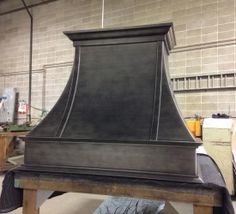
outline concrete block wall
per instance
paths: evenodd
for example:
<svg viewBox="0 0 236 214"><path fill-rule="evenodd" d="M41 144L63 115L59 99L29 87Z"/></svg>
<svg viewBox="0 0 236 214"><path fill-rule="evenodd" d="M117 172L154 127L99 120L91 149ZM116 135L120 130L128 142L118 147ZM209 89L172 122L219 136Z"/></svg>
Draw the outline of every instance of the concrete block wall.
<svg viewBox="0 0 236 214"><path fill-rule="evenodd" d="M236 64L236 0L145 0L104 0L104 27L111 27L128 26L166 22L174 22L177 45L170 55L170 76L205 74L231 72L235 72ZM35 107L50 110L57 100L63 89L70 73L74 54L72 43L63 35L62 31L96 28L102 28L102 0L57 0L50 3L30 8L34 18L33 66L34 71L33 78L32 105ZM29 53L29 21L26 11L22 10L4 15L1 14L14 8L20 8L18 0L0 2L0 93L4 87L11 86L17 87L21 98L27 100L28 74L27 76ZM184 116L192 116L196 114L207 116L217 112L230 114L236 117L236 107L235 103L236 93L233 89L213 91L175 93L177 101ZM39 111L33 110L34 117L38 117ZM31 4L38 3L38 0L26 1Z"/></svg>

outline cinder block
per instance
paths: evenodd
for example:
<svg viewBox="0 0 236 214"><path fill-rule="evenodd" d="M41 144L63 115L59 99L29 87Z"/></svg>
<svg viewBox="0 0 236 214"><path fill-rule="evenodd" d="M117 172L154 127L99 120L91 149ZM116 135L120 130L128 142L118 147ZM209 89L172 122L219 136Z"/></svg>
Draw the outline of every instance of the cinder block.
<svg viewBox="0 0 236 214"><path fill-rule="evenodd" d="M205 43L213 42L217 41L217 34L215 31L214 33L204 34L202 37L202 42Z"/></svg>
<svg viewBox="0 0 236 214"><path fill-rule="evenodd" d="M197 66L192 66L186 67L186 73L189 74L195 74L193 73L197 74L201 73L201 66L199 65Z"/></svg>
<svg viewBox="0 0 236 214"><path fill-rule="evenodd" d="M234 27L231 31L223 32L219 32L218 35L218 39L221 40L234 39Z"/></svg>
<svg viewBox="0 0 236 214"><path fill-rule="evenodd" d="M214 26L209 26L202 28L202 32L203 36L205 34L211 34L215 32L216 34L218 29L217 25L212 25Z"/></svg>
<svg viewBox="0 0 236 214"><path fill-rule="evenodd" d="M202 63L205 64L217 64L218 60L218 57L216 56L211 56L207 57L202 57Z"/></svg>
<svg viewBox="0 0 236 214"><path fill-rule="evenodd" d="M221 63L223 64L218 64L218 70L221 71L230 71L234 70L234 63Z"/></svg>
<svg viewBox="0 0 236 214"><path fill-rule="evenodd" d="M217 92L214 92L210 94L208 92L207 94L203 93L202 97L202 101L203 105L205 103L212 103L217 101L217 96L218 96Z"/></svg>
<svg viewBox="0 0 236 214"><path fill-rule="evenodd" d="M225 23L218 25L218 31L221 32L230 31L234 30L234 22L230 23Z"/></svg>

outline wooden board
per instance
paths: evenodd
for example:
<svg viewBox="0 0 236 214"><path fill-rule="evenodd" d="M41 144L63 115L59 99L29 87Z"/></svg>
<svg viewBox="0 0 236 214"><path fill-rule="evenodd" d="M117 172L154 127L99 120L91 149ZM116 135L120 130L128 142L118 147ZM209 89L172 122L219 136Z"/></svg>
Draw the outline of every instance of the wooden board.
<svg viewBox="0 0 236 214"><path fill-rule="evenodd" d="M194 214L213 214L213 207L208 207L204 206L194 205L193 210Z"/></svg>
<svg viewBox="0 0 236 214"><path fill-rule="evenodd" d="M147 183L141 183L134 179L133 182L122 182L120 179L116 181L108 182L104 180L97 180L78 178L51 178L49 177L43 178L43 176L37 177L30 177L18 176L15 180L15 187L20 188L34 190L50 190L68 192L75 192L97 194L109 195L116 196L124 196L140 198L154 200L163 200L179 202L191 203L200 207L220 207L222 204L222 198L221 193L214 190L191 186L193 187L185 187L181 186L174 187L173 184L163 186L161 185L155 185ZM199 208L195 208L198 210Z"/></svg>
<svg viewBox="0 0 236 214"><path fill-rule="evenodd" d="M36 199L37 193L37 192L33 190L27 190L29 189L25 190L24 189L23 200L23 214L39 214L39 208L36 208L36 204L37 198Z"/></svg>
<svg viewBox="0 0 236 214"><path fill-rule="evenodd" d="M165 187L166 188L160 187L156 188L152 186L146 186L122 184L104 184L82 180L77 182L63 181L55 181L31 180L26 179L24 180L17 180L16 182L18 187L23 188L35 189L54 190L66 192L74 192L87 193L108 195L112 195L116 196L125 195L131 197L143 198L147 199L158 200L167 200L179 202L194 203L207 206L212 205L217 206L221 206L221 197L216 193L218 192L204 190L198 189L200 190L171 188Z"/></svg>

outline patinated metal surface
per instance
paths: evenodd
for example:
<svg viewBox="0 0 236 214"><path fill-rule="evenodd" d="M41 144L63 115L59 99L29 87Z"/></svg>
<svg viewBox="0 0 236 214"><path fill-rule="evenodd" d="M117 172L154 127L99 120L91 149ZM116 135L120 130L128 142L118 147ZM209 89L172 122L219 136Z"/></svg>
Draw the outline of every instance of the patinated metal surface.
<svg viewBox="0 0 236 214"><path fill-rule="evenodd" d="M117 176L185 181L194 182L198 180L196 162L195 150L198 145L187 129L180 115L173 95L169 85L167 56L175 44L175 39L172 24L155 25L130 28L82 31L65 33L73 42L76 50L73 69L65 90L57 103L48 115L26 138L25 168L46 171L68 171L80 174L102 174L112 176Z"/></svg>

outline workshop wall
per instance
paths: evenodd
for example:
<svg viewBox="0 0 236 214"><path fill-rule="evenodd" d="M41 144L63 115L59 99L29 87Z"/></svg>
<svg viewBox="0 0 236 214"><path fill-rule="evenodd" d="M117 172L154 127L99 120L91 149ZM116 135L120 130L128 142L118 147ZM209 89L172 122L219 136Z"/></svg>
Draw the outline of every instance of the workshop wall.
<svg viewBox="0 0 236 214"><path fill-rule="evenodd" d="M172 77L216 73L235 72L236 46L236 0L162 0L105 0L104 15L104 27L127 26L165 22L174 22L177 45L170 55L170 72ZM68 30L74 30L94 28L102 28L102 0L59 0L31 8L34 19L33 68L33 79L32 106L49 110L53 106L60 95L70 74L74 51L72 44L62 32ZM14 8L22 7L18 0L0 1L0 94L4 87L17 87L21 99L27 100L28 92L28 70L29 48L29 19L26 11L22 10L6 14L4 13ZM236 107L235 102L236 94L235 90L220 89L216 91L180 92L176 93L177 100L184 116L192 116L196 113L203 116L208 116L217 112L230 114L236 117ZM39 0L30 0L26 3L37 4ZM36 117L41 113L35 110L33 113Z"/></svg>

